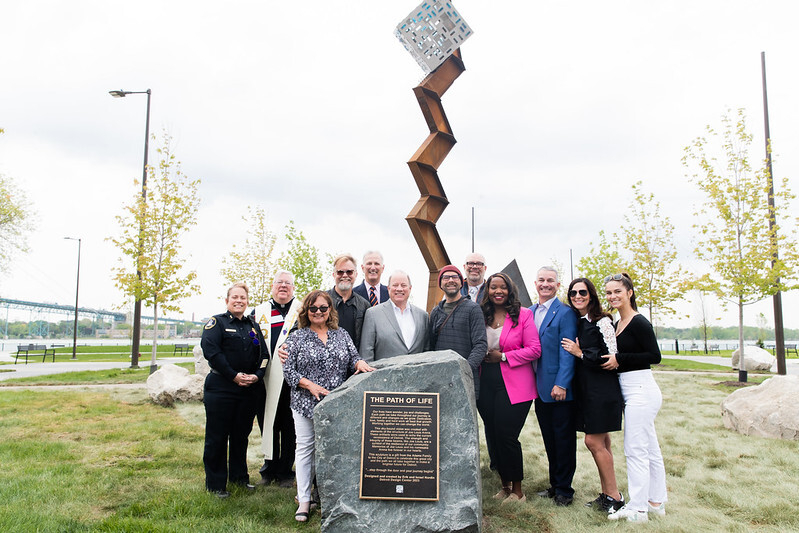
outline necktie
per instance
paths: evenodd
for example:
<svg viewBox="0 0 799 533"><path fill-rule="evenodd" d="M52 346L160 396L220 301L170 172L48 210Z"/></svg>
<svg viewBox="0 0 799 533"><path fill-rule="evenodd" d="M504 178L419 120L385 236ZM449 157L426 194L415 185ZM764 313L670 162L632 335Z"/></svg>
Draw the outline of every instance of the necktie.
<svg viewBox="0 0 799 533"><path fill-rule="evenodd" d="M376 306L378 303L377 298L375 293L375 289L374 287L370 287L369 297L369 301L371 306Z"/></svg>

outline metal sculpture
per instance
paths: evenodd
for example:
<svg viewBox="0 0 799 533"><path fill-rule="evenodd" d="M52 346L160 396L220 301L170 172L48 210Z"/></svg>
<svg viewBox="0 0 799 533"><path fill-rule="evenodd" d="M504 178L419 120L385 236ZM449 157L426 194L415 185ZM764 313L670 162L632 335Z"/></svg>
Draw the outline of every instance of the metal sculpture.
<svg viewBox="0 0 799 533"><path fill-rule="evenodd" d="M436 227L437 221L449 203L438 175L437 170L456 142L441 102L441 97L465 69L459 49L460 44L471 35L472 31L450 3L437 1L423 3L397 26L396 35L428 75L413 90L428 126L430 133L407 163L419 189L421 196L408 215L406 219L428 267L429 273L427 304L428 313L442 299L442 293L437 282L439 269L451 262Z"/></svg>

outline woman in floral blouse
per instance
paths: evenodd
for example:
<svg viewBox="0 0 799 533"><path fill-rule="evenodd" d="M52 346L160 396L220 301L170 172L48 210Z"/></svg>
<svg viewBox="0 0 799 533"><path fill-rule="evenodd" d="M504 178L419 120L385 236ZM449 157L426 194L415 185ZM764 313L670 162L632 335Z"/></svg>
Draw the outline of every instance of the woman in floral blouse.
<svg viewBox="0 0 799 533"><path fill-rule="evenodd" d="M314 475L314 446L313 409L324 397L346 380L348 372L359 373L375 370L361 359L348 333L338 327L338 317L329 294L324 291L316 290L306 295L299 312L299 329L291 333L284 344L289 355L283 368L285 380L291 388L290 406L292 410L296 433L296 475L298 491L297 498L299 506L294 518L301 522L307 521L311 503L311 486Z"/></svg>

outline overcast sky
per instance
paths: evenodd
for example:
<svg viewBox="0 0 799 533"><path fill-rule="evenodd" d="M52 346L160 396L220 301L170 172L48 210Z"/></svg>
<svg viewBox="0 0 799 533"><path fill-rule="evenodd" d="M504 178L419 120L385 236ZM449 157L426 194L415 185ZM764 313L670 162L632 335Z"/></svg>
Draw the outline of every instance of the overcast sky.
<svg viewBox="0 0 799 533"><path fill-rule="evenodd" d="M416 1L287 2L179 0L134 2L32 0L0 3L0 128L0 173L13 178L26 191L37 213L29 254L16 258L8 273L0 275L0 297L74 305L77 245L63 236L82 237L80 306L110 309L123 301L110 276L119 254L106 238L119 232L114 218L136 192L132 181L141 176L146 96L112 99L108 90L152 91L151 132L172 134L185 174L202 180L198 224L185 239L186 267L197 271L203 292L183 301L183 317L199 319L223 311L224 283L219 274L222 258L248 235L240 218L249 206L263 205L275 230L293 219L314 245L327 252L382 250L389 270L401 268L411 273L416 303L424 307L427 272L405 218L419 196L406 163L428 133L412 90L424 74L393 35L395 25L417 5ZM681 264L693 271L705 268L692 257L692 215L701 198L680 163L683 148L730 108L747 108L755 160L764 157L760 52L766 52L775 177L789 177L792 190L799 193L799 106L796 99L799 34L795 28L799 8L795 1L591 1L553 2L456 0L455 5L475 33L461 48L466 70L442 99L458 143L438 171L450 202L438 225L452 262L460 266L471 245L471 208L476 208L475 248L486 255L490 273L516 258L530 286L537 267L557 261L569 271L570 249L576 263L601 230L617 231L631 199L630 185L641 179L675 225ZM785 327L799 328L799 293L785 294ZM689 297L680 312L694 316L666 322L685 327L697 325L696 306ZM747 309L746 322L753 326L760 311L773 323L770 300ZM736 313L713 308L722 325L735 325ZM158 161L151 143L150 162Z"/></svg>

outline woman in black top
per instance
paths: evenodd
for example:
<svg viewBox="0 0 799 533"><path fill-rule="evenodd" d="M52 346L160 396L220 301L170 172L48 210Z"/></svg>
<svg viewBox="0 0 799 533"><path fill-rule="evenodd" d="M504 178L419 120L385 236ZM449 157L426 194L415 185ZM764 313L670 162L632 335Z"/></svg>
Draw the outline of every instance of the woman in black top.
<svg viewBox="0 0 799 533"><path fill-rule="evenodd" d="M624 505L624 499L617 487L611 443L610 431L620 431L624 404L616 370L605 370L600 367L606 361L602 356L617 353L615 332L610 315L602 310L595 287L588 278L577 278L571 282L567 293L568 303L581 318L578 322L577 342L564 337L562 344L564 349L581 360L575 366L574 392L578 407L577 429L585 433L585 445L591 452L598 470L602 490L598 497L586 505L605 512L616 511Z"/></svg>
<svg viewBox="0 0 799 533"><path fill-rule="evenodd" d="M607 362L601 366L606 369L618 369L621 388L625 403L624 447L627 464L629 501L624 507L608 516L612 520L625 519L632 522L647 522L649 514L664 515L667 496L664 464L656 434L654 421L662 403L661 392L651 372L650 365L660 363L661 356L652 326L637 310L632 280L625 272L605 278L606 297L610 305L620 313L616 329L618 354L606 356Z"/></svg>

